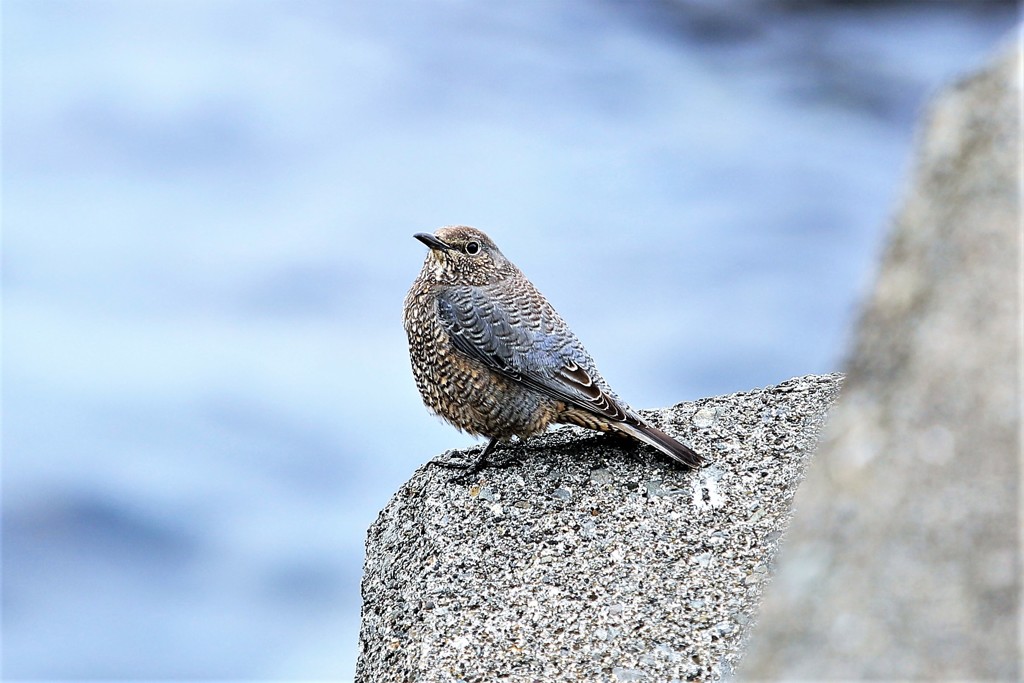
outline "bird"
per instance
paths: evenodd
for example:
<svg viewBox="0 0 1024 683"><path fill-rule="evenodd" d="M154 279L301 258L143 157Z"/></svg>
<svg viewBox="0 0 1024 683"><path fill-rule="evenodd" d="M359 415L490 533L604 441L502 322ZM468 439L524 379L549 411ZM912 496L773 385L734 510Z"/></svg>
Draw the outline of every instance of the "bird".
<svg viewBox="0 0 1024 683"><path fill-rule="evenodd" d="M598 371L592 357L552 305L483 231L464 225L448 225L429 233L418 233L413 236L429 248L423 266L404 300L404 321L414 379L426 407L461 431L490 440L475 459L469 462L435 461L443 466L464 469L469 476L488 466L500 467L507 463L489 459L499 443L514 437L525 440L555 424L571 424L603 432L618 432L650 445L686 469L701 467L704 459L692 449L647 422L615 394Z"/></svg>

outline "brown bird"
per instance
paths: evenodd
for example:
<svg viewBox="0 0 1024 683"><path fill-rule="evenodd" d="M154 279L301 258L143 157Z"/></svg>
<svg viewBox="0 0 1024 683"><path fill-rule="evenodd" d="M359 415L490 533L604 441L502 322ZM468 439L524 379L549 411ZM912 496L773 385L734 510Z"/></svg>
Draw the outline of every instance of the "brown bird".
<svg viewBox="0 0 1024 683"><path fill-rule="evenodd" d="M409 340L411 363L416 384L427 407L460 430L491 439L476 460L469 463L438 463L475 472L484 467L505 464L487 460L499 441L515 436L523 439L546 430L550 423L573 424L600 431L618 431L650 445L687 468L700 467L703 459L690 448L647 423L612 391L598 371L590 355L549 302L483 232L467 226L445 226L432 234L420 233L413 236L431 249L404 302L404 326Z"/></svg>

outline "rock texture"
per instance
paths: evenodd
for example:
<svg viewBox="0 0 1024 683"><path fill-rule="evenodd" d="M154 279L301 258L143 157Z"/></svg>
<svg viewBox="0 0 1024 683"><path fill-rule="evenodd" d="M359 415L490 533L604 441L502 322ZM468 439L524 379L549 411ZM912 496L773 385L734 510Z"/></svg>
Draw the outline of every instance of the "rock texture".
<svg viewBox="0 0 1024 683"><path fill-rule="evenodd" d="M840 375L802 377L767 389L698 401L647 414L653 423L687 440L711 462L699 472L684 472L632 442L567 427L518 445L526 463L509 469L483 471L472 485L450 483L452 472L434 467L421 467L391 500L369 531L362 591L364 600L356 680L360 683L535 681L652 681L715 680L730 672L737 662L779 540L789 518L790 503L827 412L839 391Z"/></svg>
<svg viewBox="0 0 1024 683"><path fill-rule="evenodd" d="M848 369L848 384L831 420L827 439L797 498L797 513L741 674L753 680L830 680L841 679L1020 680L1019 604L1022 572L1019 544L1020 420L1020 76L1021 52L1018 44L986 69L946 90L933 107L921 142L913 186L896 221L875 288L863 312Z"/></svg>

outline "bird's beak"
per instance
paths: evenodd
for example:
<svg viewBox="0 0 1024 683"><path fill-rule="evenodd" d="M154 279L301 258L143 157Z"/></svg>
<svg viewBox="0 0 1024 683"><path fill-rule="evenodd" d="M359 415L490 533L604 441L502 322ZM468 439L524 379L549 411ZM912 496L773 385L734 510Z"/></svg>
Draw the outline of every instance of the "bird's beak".
<svg viewBox="0 0 1024 683"><path fill-rule="evenodd" d="M418 233L413 236L433 250L439 250L443 251L451 249L451 246L445 243L433 235L428 233Z"/></svg>

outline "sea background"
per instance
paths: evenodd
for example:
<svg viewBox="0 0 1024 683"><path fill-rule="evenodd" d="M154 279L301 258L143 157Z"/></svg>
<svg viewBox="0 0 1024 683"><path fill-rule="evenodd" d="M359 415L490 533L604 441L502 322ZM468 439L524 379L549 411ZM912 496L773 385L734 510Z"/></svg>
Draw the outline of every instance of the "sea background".
<svg viewBox="0 0 1024 683"><path fill-rule="evenodd" d="M5 0L2 6L3 319L2 620L4 679L351 679L356 653L364 530L417 466L446 449L475 443L425 412L411 380L401 322L402 299L425 254L412 234L452 223L476 224L535 281L584 341L607 379L634 407L657 407L839 369L858 301L870 283L887 225L906 185L915 127L928 97L943 84L981 64L1016 26L1015 2L528 1L500 3L460 0L231 1Z"/></svg>

